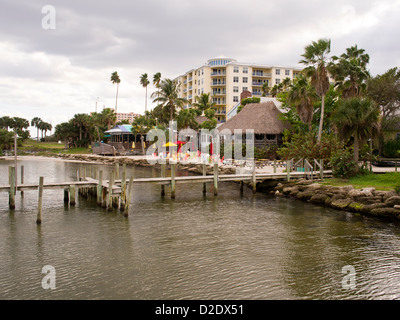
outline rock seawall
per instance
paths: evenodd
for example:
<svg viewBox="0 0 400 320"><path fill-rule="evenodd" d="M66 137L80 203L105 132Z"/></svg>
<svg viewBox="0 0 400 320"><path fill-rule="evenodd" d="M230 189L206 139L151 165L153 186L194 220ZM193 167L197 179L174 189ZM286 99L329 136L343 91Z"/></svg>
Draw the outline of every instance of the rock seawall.
<svg viewBox="0 0 400 320"><path fill-rule="evenodd" d="M368 216L400 220L400 195L393 191L379 191L374 188L370 188L356 189L352 186L345 186L339 187L320 184L305 180L301 180L296 182L290 182L278 183L273 192L277 195L281 195L336 209L349 211Z"/></svg>
<svg viewBox="0 0 400 320"><path fill-rule="evenodd" d="M144 167L160 167L160 164L150 164L145 158L125 157L103 156L87 154L59 154L55 156L67 160L72 160L77 161L97 163L106 164L112 165L117 163L121 164L134 165ZM178 162L175 167L179 170L186 170L193 173L198 174L202 174L202 166L198 164L187 162ZM232 167L219 166L219 174L233 174L237 171ZM207 175L213 174L213 165L206 165Z"/></svg>

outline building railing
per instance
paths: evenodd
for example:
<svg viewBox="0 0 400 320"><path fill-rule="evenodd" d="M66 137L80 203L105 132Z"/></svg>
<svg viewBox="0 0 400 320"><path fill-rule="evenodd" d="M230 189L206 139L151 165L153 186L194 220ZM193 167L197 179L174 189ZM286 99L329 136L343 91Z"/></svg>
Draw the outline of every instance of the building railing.
<svg viewBox="0 0 400 320"><path fill-rule="evenodd" d="M253 76L260 77L271 77L272 75L272 73L256 72L253 71L252 74Z"/></svg>

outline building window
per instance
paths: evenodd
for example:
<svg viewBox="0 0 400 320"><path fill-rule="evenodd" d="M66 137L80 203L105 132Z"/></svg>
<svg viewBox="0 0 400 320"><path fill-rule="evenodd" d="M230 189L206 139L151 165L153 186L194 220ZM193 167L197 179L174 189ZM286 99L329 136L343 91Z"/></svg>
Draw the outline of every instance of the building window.
<svg viewBox="0 0 400 320"><path fill-rule="evenodd" d="M235 66L233 70L234 73L239 73L239 67Z"/></svg>
<svg viewBox="0 0 400 320"><path fill-rule="evenodd" d="M275 80L275 84L278 84L276 85L280 84L280 79L278 78L276 79Z"/></svg>
<svg viewBox="0 0 400 320"><path fill-rule="evenodd" d="M243 87L243 88L242 92L247 91L248 91L248 87Z"/></svg>
<svg viewBox="0 0 400 320"><path fill-rule="evenodd" d="M233 88L233 92L239 92L239 87L238 86L234 86Z"/></svg>
<svg viewBox="0 0 400 320"><path fill-rule="evenodd" d="M243 73L248 73L248 68L247 67L243 67Z"/></svg>
<svg viewBox="0 0 400 320"><path fill-rule="evenodd" d="M248 77L243 77L243 83L248 83Z"/></svg>
<svg viewBox="0 0 400 320"><path fill-rule="evenodd" d="M276 69L275 72L276 70L275 74L277 75L280 75L280 69Z"/></svg>
<svg viewBox="0 0 400 320"><path fill-rule="evenodd" d="M233 96L233 102L239 102L239 97L237 96Z"/></svg>
<svg viewBox="0 0 400 320"><path fill-rule="evenodd" d="M238 83L239 81L239 77L233 77L233 82Z"/></svg>
<svg viewBox="0 0 400 320"><path fill-rule="evenodd" d="M290 70L285 70L285 74L286 76L290 76Z"/></svg>

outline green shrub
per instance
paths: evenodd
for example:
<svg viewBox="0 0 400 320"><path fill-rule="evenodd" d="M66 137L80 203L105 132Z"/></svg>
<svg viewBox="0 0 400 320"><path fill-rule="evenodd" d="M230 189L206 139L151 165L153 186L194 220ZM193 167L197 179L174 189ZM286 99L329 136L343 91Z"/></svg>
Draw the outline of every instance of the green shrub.
<svg viewBox="0 0 400 320"><path fill-rule="evenodd" d="M329 161L331 156L343 148L343 142L341 142L335 134L331 134L323 133L320 144L317 143L317 138L314 132L291 134L285 131L282 148L277 153L284 159L306 159L311 162L314 159L318 160L323 159L327 167L329 167Z"/></svg>
<svg viewBox="0 0 400 320"><path fill-rule="evenodd" d="M390 140L386 142L385 142L383 146L383 156L389 158L391 158L400 157L400 140Z"/></svg>
<svg viewBox="0 0 400 320"><path fill-rule="evenodd" d="M330 161L332 168L332 173L334 177L339 178L349 178L357 174L356 165L353 154L348 148L344 148L332 154Z"/></svg>
<svg viewBox="0 0 400 320"><path fill-rule="evenodd" d="M396 189L394 189L397 194L400 194L400 182L398 182L397 184L396 182L395 188Z"/></svg>

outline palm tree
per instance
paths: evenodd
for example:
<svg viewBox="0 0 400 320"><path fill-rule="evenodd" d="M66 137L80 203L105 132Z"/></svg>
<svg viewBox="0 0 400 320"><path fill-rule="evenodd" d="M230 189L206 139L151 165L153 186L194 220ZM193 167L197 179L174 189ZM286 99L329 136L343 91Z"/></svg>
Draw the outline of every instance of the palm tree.
<svg viewBox="0 0 400 320"><path fill-rule="evenodd" d="M111 128L111 124L115 123L117 118L115 113L112 109L108 108L104 108L100 114L101 121L106 125L107 125L107 129L110 130Z"/></svg>
<svg viewBox="0 0 400 320"><path fill-rule="evenodd" d="M158 92L154 92L151 96L154 102L158 102L162 107L164 109L168 110L170 114L170 121L172 121L174 116L176 112L176 108L180 108L189 102L183 98L179 98L178 93L178 85L176 81L169 79L165 79L160 83L160 87Z"/></svg>
<svg viewBox="0 0 400 320"><path fill-rule="evenodd" d="M0 128L2 128L6 130L8 130L8 128L12 126L13 122L13 119L8 116L4 116L0 118Z"/></svg>
<svg viewBox="0 0 400 320"><path fill-rule="evenodd" d="M344 53L339 57L333 55L332 60L337 62L336 64L332 63L330 68L335 79L335 87L340 89L344 98L353 97L358 96L366 90L366 81L371 77L367 69L367 65L369 62L369 55L365 53L365 49L358 49L357 45L356 45L346 49L346 53Z"/></svg>
<svg viewBox="0 0 400 320"><path fill-rule="evenodd" d="M304 59L299 62L307 66L303 71L305 75L311 79L311 83L314 87L317 93L321 98L321 115L320 119L318 137L317 142L320 143L322 134L324 116L325 102L325 96L330 87L328 72L328 66L330 62L328 59L328 54L330 53L331 39L320 39L316 42L314 41L309 45L305 47L305 51L303 55Z"/></svg>
<svg viewBox="0 0 400 320"><path fill-rule="evenodd" d="M46 137L47 131L51 131L52 129L52 125L49 123L45 122L43 126L44 133L44 137L46 140Z"/></svg>
<svg viewBox="0 0 400 320"><path fill-rule="evenodd" d="M42 119L38 117L34 117L31 121L31 126L33 126L37 128L37 140L39 143L39 128L40 124L42 121Z"/></svg>
<svg viewBox="0 0 400 320"><path fill-rule="evenodd" d="M118 71L116 71L111 74L111 79L110 79L113 84L117 84L116 100L115 107L115 113L117 113L117 103L118 95L119 85L121 81L119 76L117 72Z"/></svg>
<svg viewBox="0 0 400 320"><path fill-rule="evenodd" d="M268 94L270 90L270 86L269 88L268 82L264 82L262 86L262 95L264 98L267 94L268 96Z"/></svg>
<svg viewBox="0 0 400 320"><path fill-rule="evenodd" d="M80 113L82 114L75 114L71 121L73 125L79 128L79 140L82 140L84 130L86 133L88 125L90 121L89 116L86 114Z"/></svg>
<svg viewBox="0 0 400 320"><path fill-rule="evenodd" d="M177 124L178 130L189 128L196 130L199 128L199 125L195 118L198 114L195 109L181 109L177 116Z"/></svg>
<svg viewBox="0 0 400 320"><path fill-rule="evenodd" d="M339 102L337 107L333 114L332 119L342 137L354 137L354 161L358 164L360 146L362 146L367 138L372 137L377 131L379 127L380 111L376 103L368 98L362 97L355 97L351 98L345 99Z"/></svg>
<svg viewBox="0 0 400 320"><path fill-rule="evenodd" d="M150 80L149 82L147 73L145 73L141 75L140 80L140 84L146 89L145 104L145 113L147 110L147 87L150 83Z"/></svg>
<svg viewBox="0 0 400 320"><path fill-rule="evenodd" d="M162 73L158 72L157 73L153 75L153 84L158 90L161 80L161 74Z"/></svg>
<svg viewBox="0 0 400 320"><path fill-rule="evenodd" d="M200 115L206 110L215 106L215 102L212 101L209 93L204 93L199 96L197 96L195 97L195 101L197 101L192 104L199 112L199 116Z"/></svg>
<svg viewBox="0 0 400 320"><path fill-rule="evenodd" d="M287 100L288 104L294 104L301 121L307 124L311 132L312 128L311 123L313 118L314 110L314 101L318 98L315 90L304 75L300 75L294 80L292 85L290 85L287 96Z"/></svg>

